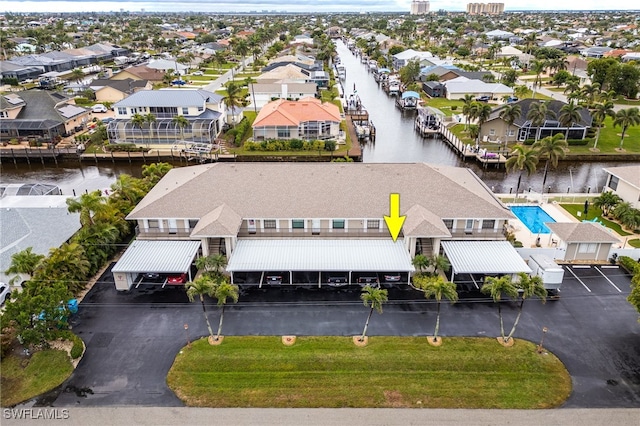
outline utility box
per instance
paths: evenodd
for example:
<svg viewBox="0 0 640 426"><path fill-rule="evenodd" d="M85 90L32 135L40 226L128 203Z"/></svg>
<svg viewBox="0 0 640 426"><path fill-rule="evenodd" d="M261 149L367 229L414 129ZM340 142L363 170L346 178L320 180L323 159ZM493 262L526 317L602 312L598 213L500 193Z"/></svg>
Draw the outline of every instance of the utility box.
<svg viewBox="0 0 640 426"><path fill-rule="evenodd" d="M532 275L541 277L543 281L544 287L548 292L551 297L559 297L560 288L564 277L564 269L553 261L555 260L545 255L531 255L529 259L528 264L532 271Z"/></svg>

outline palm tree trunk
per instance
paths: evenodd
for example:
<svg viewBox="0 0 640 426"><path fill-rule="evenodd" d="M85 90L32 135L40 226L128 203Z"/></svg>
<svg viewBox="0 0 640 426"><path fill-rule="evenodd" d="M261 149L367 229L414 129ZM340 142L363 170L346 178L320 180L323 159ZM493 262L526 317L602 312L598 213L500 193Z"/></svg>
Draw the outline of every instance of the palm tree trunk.
<svg viewBox="0 0 640 426"><path fill-rule="evenodd" d="M437 316L435 328L434 333L434 342L437 342L439 329L440 315L440 310L441 302L438 302L437 305Z"/></svg>
<svg viewBox="0 0 640 426"><path fill-rule="evenodd" d="M498 309L500 324L501 337L506 341L505 336L504 329L503 318L501 312L501 307L500 303L502 302L498 302Z"/></svg>
<svg viewBox="0 0 640 426"><path fill-rule="evenodd" d="M544 170L542 186L541 190L541 194L544 194L544 187L546 182L548 170L549 161L551 161L548 159L545 164L545 168Z"/></svg>
<svg viewBox="0 0 640 426"><path fill-rule="evenodd" d="M368 327L370 319L372 315L374 309L373 306L372 306L368 315L363 331L362 335L360 339L362 341L364 340Z"/></svg>
<svg viewBox="0 0 640 426"><path fill-rule="evenodd" d="M593 150L594 148L594 151L597 147L601 127L599 125L597 128L595 139Z"/></svg>
<svg viewBox="0 0 640 426"><path fill-rule="evenodd" d="M225 307L224 303L222 306L220 318L219 325L216 337L215 336L215 340L218 340L221 334L223 321Z"/></svg>
<svg viewBox="0 0 640 426"><path fill-rule="evenodd" d="M621 149L623 148L623 144L626 130L626 127L624 127L622 128L621 139L619 147Z"/></svg>
<svg viewBox="0 0 640 426"><path fill-rule="evenodd" d="M204 297L201 295L200 297L202 305L203 311L209 333L209 334L213 339L213 333L212 328L207 315L204 301Z"/></svg>
<svg viewBox="0 0 640 426"><path fill-rule="evenodd" d="M524 302L525 301L524 296L521 300L518 313L513 326L508 336L507 335L506 341L509 341L512 337L515 331L522 313Z"/></svg>

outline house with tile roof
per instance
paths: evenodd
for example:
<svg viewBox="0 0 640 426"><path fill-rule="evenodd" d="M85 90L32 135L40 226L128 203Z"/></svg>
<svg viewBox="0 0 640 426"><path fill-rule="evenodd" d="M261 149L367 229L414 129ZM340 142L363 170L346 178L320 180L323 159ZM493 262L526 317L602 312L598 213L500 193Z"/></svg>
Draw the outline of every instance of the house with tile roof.
<svg viewBox="0 0 640 426"><path fill-rule="evenodd" d="M114 104L115 119L108 124L107 131L110 143L116 144L129 143L148 146L170 145L195 143L212 144L222 128L226 111L222 96L202 89L164 89L160 90L145 90L139 91ZM135 119L137 115L144 116L153 116L155 121L137 125ZM183 128L174 119L178 116L182 116L188 121L188 125Z"/></svg>
<svg viewBox="0 0 640 426"><path fill-rule="evenodd" d="M537 133L539 139L559 133L566 134L567 128L558 121L561 108L567 103L557 100L547 101L549 114L547 118L540 126L536 126L527 116L533 104L542 101L531 99L524 99L513 103L502 105L492 110L488 120L480 127L480 138L503 143L508 142L523 142L529 139L535 139ZM568 139L584 139L592 123L592 117L587 109L583 108L580 111L580 121L569 125ZM521 114L510 127L500 116L501 112L508 105L519 105L521 109Z"/></svg>
<svg viewBox="0 0 640 426"><path fill-rule="evenodd" d="M318 88L316 84L312 83L283 83L265 83L259 84L257 83L249 85L249 93L256 109L260 110L268 103L278 99L295 100L311 97L315 97Z"/></svg>
<svg viewBox="0 0 640 426"><path fill-rule="evenodd" d="M113 268L117 290L129 290L139 272L185 273L197 255L225 254L228 259L227 271L234 283L249 285L270 285L264 278L273 273L283 278L280 284L320 286L331 283L331 277L341 276L348 283L357 283L359 276L379 276L382 283L388 275L400 276L400 284L407 284L414 269L411 260L416 254L433 255L443 253L449 257L457 274L509 273L531 272L524 261L505 239L503 229L506 222L515 217L470 169L426 164L300 163L227 163L222 162L173 169L155 186L126 218L137 223L136 241ZM391 193L399 193L401 198L401 214L407 216L396 242L391 238L383 216L389 213L389 199ZM474 258L473 266L463 259ZM472 242L484 242L480 247Z"/></svg>
<svg viewBox="0 0 640 426"><path fill-rule="evenodd" d="M253 139L257 141L281 139L323 140L337 138L340 131L340 124L342 120L339 108L331 103L321 101L313 97L307 97L296 101L281 99L266 104L259 112L253 124Z"/></svg>

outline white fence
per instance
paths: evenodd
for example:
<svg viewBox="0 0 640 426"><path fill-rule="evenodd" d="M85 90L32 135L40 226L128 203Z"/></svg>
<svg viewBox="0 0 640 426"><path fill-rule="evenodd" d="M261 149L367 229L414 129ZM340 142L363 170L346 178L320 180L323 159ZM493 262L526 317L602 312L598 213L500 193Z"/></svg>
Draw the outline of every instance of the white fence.
<svg viewBox="0 0 640 426"><path fill-rule="evenodd" d="M562 248L527 248L524 247L520 248L516 248L516 250L520 255L523 259L527 260L533 255L544 255L557 260L564 260L565 256L566 250Z"/></svg>

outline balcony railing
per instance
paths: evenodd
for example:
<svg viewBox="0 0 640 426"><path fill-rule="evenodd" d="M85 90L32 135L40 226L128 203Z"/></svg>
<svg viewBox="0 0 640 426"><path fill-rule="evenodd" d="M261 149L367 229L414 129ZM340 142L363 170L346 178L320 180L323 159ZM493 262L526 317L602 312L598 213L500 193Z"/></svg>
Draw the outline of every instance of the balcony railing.
<svg viewBox="0 0 640 426"><path fill-rule="evenodd" d="M181 229L172 229L166 228L161 230L157 228L147 229L136 227L136 237L140 239L180 239L189 238L191 231L183 228Z"/></svg>
<svg viewBox="0 0 640 426"><path fill-rule="evenodd" d="M306 238L340 238L374 238L378 239L388 237L389 233L386 229L382 230L374 229L369 230L355 229L348 229L316 228L312 229L310 228L305 230L301 229L295 229L291 230L287 229L273 230L273 229L250 231L246 229L239 230L238 237L279 238ZM401 232L400 237L404 236Z"/></svg>

